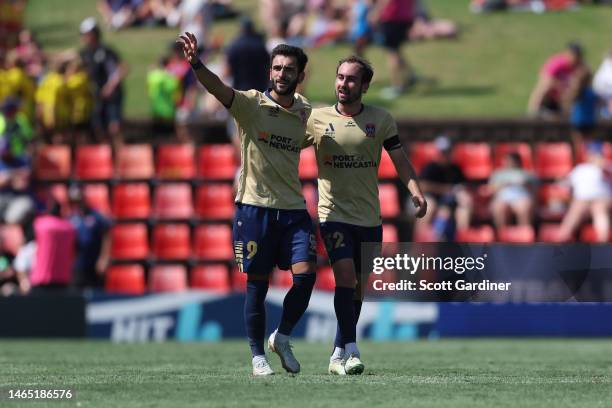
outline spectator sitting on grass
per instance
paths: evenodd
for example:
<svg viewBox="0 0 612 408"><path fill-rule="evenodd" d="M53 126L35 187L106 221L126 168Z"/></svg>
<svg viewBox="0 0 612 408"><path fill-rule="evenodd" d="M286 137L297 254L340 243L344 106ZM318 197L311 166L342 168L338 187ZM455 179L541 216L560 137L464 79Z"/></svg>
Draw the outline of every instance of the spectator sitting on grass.
<svg viewBox="0 0 612 408"><path fill-rule="evenodd" d="M528 104L528 113L532 115L544 118L558 118L562 116L563 101L566 97L572 77L580 67L584 65L583 56L583 49L581 45L577 43L570 43L565 51L554 55L547 60L540 72L537 84L532 91Z"/></svg>

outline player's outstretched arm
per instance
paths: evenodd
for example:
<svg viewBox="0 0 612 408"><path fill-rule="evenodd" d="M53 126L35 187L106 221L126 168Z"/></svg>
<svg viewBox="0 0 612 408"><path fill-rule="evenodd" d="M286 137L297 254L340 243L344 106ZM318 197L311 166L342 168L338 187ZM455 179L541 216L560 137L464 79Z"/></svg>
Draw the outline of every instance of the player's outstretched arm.
<svg viewBox="0 0 612 408"><path fill-rule="evenodd" d="M400 178L411 194L413 202L417 211L415 215L418 219L424 217L427 211L427 202L421 190L417 180L415 171L404 151L401 147L388 151L388 152L393 162L397 172Z"/></svg>
<svg viewBox="0 0 612 408"><path fill-rule="evenodd" d="M192 67L195 73L197 78L202 85L226 107L230 108L234 95L234 90L222 82L219 77L207 68L200 60L197 51L198 47L196 38L193 33L186 32L178 37L180 38L176 41L182 45L185 57Z"/></svg>

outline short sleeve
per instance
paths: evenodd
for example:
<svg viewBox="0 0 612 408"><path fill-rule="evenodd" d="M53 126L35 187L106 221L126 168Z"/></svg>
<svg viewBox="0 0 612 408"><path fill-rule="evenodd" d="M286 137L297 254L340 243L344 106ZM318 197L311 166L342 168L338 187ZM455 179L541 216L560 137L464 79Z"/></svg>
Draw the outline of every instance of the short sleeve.
<svg viewBox="0 0 612 408"><path fill-rule="evenodd" d="M307 123L304 141L301 148L305 148L310 146L314 144L315 142L315 129L313 115L311 114L309 118Z"/></svg>
<svg viewBox="0 0 612 408"><path fill-rule="evenodd" d="M243 91L235 90L231 105L228 109L229 111L239 123L243 121L247 121L251 119L259 102L258 93L256 90Z"/></svg>

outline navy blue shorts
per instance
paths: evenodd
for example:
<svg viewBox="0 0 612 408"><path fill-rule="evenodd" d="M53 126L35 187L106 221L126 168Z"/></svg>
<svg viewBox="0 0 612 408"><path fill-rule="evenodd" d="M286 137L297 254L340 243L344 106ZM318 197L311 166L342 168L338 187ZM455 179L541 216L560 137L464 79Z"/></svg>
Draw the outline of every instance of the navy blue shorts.
<svg viewBox="0 0 612 408"><path fill-rule="evenodd" d="M289 270L293 264L300 262L316 262L316 240L312 220L306 210L280 210L237 203L233 226L233 239L235 259L241 271L250 274L265 275L271 273L275 266L283 270Z"/></svg>
<svg viewBox="0 0 612 408"><path fill-rule="evenodd" d="M349 258L354 260L355 267L359 270L361 266L361 243L382 243L382 225L373 227L365 227L339 222L324 222L320 224L321 235L323 239L330 262L333 265L336 261Z"/></svg>

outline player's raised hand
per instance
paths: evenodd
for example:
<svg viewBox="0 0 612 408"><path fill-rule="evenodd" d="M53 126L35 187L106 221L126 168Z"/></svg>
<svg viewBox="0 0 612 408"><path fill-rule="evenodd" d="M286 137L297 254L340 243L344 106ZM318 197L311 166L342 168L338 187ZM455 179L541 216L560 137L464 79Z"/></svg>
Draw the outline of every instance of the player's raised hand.
<svg viewBox="0 0 612 408"><path fill-rule="evenodd" d="M416 218L421 218L425 216L427 211L427 202L423 195L413 195L412 197L412 201L416 209L416 213L415 214Z"/></svg>
<svg viewBox="0 0 612 408"><path fill-rule="evenodd" d="M176 42L181 44L183 49L184 55L187 60L190 64L195 64L198 60L198 47L197 40L194 34L189 32L185 32L184 34L179 36L179 40L178 38Z"/></svg>

